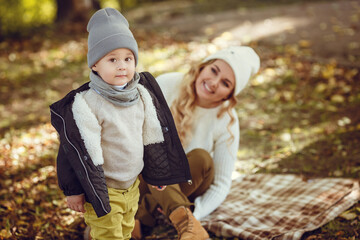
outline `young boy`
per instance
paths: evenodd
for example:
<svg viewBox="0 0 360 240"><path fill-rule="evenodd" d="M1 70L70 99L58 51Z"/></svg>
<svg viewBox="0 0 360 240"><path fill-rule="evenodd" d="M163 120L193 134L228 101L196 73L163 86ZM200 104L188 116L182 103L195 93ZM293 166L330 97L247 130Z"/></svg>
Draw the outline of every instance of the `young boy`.
<svg viewBox="0 0 360 240"><path fill-rule="evenodd" d="M191 182L189 166L183 150L169 109L159 87L153 77L148 73L137 73L135 69L138 62L138 48L127 21L120 12L112 8L106 8L98 11L93 15L88 24L88 65L91 70L90 77L90 82L67 94L64 98L50 106L52 124L59 134L60 138L60 145L57 160L57 170L59 185L67 197L68 207L75 211L84 212L85 221L91 228L91 239L130 239L134 223L134 216L137 210L139 197L139 181L138 176L141 172L144 180L155 186L168 185L186 181Z"/></svg>

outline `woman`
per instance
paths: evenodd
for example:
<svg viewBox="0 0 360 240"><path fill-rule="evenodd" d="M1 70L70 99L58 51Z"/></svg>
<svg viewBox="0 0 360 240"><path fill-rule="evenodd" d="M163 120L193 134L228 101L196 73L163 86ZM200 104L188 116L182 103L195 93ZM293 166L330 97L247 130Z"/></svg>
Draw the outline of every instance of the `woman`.
<svg viewBox="0 0 360 240"><path fill-rule="evenodd" d="M188 158L193 180L193 184L184 183L167 186L166 190L160 192L148 186L142 181L140 186L141 200L138 212L136 216L136 225L132 235L136 239L141 239L141 224L151 226L155 225L154 213L160 205L164 214L168 216L178 231L179 239L208 239L209 235L199 222L202 218L210 214L224 201L231 187L231 176L234 169L239 140L239 129L238 118L234 108L237 102L236 96L244 89L250 78L258 72L260 61L258 56L252 48L243 46L234 46L219 51L208 57L201 63L190 70L186 76L180 73L170 73L161 75L157 79L172 113L182 143Z"/></svg>

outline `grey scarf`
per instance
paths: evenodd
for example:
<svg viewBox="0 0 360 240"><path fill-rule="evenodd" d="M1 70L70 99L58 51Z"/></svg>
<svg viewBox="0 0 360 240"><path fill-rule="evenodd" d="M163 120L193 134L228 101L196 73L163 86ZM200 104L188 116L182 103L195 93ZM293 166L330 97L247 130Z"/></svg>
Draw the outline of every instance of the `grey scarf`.
<svg viewBox="0 0 360 240"><path fill-rule="evenodd" d="M121 90L117 89L113 86L107 83L98 75L92 71L90 74L90 79L91 81L89 85L93 90L112 103L119 106L126 107L131 106L137 103L139 99L139 93L137 87L138 81L139 83L140 77L136 71L132 80L127 84L125 88Z"/></svg>

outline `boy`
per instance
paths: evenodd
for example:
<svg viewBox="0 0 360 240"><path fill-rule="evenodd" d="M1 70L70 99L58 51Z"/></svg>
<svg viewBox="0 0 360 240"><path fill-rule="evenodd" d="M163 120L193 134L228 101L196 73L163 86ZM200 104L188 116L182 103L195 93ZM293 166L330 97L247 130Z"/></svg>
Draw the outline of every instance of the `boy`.
<svg viewBox="0 0 360 240"><path fill-rule="evenodd" d="M60 145L57 160L57 170L59 185L67 197L68 207L75 211L84 212L85 221L91 228L91 239L130 239L134 223L134 216L137 210L139 197L139 181L138 176L141 172L143 177L146 182L156 186L167 185L186 181L191 182L189 167L185 154L183 150L169 109L158 85L149 73L137 73L135 69L138 62L138 48L127 21L120 12L112 8L107 8L97 11L91 18L87 27L89 33L88 40L88 65L91 70L90 77L90 82L71 92L62 99L50 106L52 124L58 132L60 137Z"/></svg>

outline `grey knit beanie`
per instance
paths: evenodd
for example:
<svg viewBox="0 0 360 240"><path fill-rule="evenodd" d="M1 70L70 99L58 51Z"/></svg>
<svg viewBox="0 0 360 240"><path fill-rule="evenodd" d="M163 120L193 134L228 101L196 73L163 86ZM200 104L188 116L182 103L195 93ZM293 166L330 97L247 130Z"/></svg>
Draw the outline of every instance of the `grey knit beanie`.
<svg viewBox="0 0 360 240"><path fill-rule="evenodd" d="M116 49L121 48L125 48L130 49L133 53L135 57L136 66L138 62L138 48L137 43L132 33L129 28L129 24L125 17L118 11L113 8L105 8L97 11L91 18L87 26L87 31L89 32L88 39L88 52L87 57L89 69L99 60L108 53Z"/></svg>

